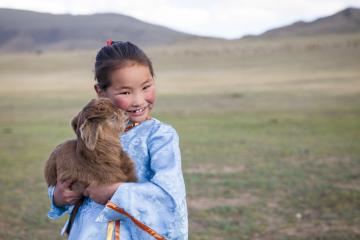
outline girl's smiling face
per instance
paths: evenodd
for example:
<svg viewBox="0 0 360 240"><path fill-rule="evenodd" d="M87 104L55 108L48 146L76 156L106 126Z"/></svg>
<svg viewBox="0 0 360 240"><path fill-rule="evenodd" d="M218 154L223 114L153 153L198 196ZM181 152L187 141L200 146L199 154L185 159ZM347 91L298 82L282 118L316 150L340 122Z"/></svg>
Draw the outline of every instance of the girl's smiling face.
<svg viewBox="0 0 360 240"><path fill-rule="evenodd" d="M106 97L112 100L113 104L127 112L130 120L134 122L142 122L148 118L155 102L156 92L155 83L148 66L141 65L134 62L133 62L113 71L110 75L111 85L105 90L100 89L98 85L95 85L95 89L99 97Z"/></svg>

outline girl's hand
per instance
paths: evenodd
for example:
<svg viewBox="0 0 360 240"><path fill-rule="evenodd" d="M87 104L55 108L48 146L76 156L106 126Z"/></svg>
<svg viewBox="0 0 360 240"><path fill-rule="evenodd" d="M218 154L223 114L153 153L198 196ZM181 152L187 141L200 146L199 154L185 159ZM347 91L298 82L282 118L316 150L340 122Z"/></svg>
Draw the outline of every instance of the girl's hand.
<svg viewBox="0 0 360 240"><path fill-rule="evenodd" d="M88 196L89 197L97 203L105 205L108 201L113 195L114 193L121 184L123 182L119 182L117 183L105 185L98 185L94 183L92 183L86 188L84 192L84 196Z"/></svg>
<svg viewBox="0 0 360 240"><path fill-rule="evenodd" d="M81 199L82 195L82 193L77 192L70 190L70 185L73 183L69 180L67 180L63 182L59 181L57 181L57 183L55 187L54 196L53 195L55 205L61 207L68 204L74 204L79 200Z"/></svg>

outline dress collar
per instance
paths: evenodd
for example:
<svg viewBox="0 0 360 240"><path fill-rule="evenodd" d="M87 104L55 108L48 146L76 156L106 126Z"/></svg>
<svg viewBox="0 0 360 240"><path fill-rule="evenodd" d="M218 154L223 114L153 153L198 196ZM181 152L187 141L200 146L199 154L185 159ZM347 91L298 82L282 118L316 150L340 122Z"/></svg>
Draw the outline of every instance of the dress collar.
<svg viewBox="0 0 360 240"><path fill-rule="evenodd" d="M137 126L143 122L147 120L150 120L151 118L149 115L144 121L140 122L134 122L130 120L129 121L124 131L125 132L126 132L135 127L136 126Z"/></svg>

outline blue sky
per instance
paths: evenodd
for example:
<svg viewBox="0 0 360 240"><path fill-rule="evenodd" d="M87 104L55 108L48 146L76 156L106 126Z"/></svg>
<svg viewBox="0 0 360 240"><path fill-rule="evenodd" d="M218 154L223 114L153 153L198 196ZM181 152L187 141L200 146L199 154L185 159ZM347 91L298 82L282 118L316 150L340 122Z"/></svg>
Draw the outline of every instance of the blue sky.
<svg viewBox="0 0 360 240"><path fill-rule="evenodd" d="M229 38L236 38L248 34L257 34L269 29L292 23L299 20L311 21L319 17L329 15L350 6L360 8L360 0L278 0L274 1L264 0L253 0L249 1L241 0L160 0L124 0L120 1L112 0L26 0L0 0L0 7L5 8L10 8L23 9L60 14L62 13L79 14L87 14L108 12L125 14L145 21L169 27L178 30L199 35Z"/></svg>

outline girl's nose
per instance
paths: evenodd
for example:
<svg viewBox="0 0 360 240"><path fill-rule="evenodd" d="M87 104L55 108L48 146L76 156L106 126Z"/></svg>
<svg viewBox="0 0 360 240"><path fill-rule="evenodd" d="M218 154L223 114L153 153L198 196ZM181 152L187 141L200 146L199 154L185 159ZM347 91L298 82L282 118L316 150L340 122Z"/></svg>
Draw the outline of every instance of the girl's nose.
<svg viewBox="0 0 360 240"><path fill-rule="evenodd" d="M136 96L135 94L132 102L132 105L136 107L138 106L142 106L143 102L143 98L144 99L142 95L143 94L136 94Z"/></svg>

